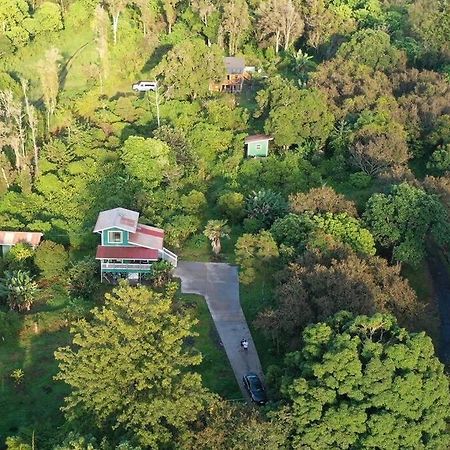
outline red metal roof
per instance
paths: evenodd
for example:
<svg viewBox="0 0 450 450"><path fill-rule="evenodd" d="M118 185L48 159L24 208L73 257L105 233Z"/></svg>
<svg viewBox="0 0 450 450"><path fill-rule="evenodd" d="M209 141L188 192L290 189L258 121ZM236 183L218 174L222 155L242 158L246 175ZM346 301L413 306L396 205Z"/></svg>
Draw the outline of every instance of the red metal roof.
<svg viewBox="0 0 450 450"><path fill-rule="evenodd" d="M159 253L157 249L151 249L140 247L107 246L103 246L99 245L97 248L96 259L121 259L144 260L159 260Z"/></svg>
<svg viewBox="0 0 450 450"><path fill-rule="evenodd" d="M145 225L141 224L138 224L136 232L141 233L157 237L163 238L164 236L164 230L158 228Z"/></svg>
<svg viewBox="0 0 450 450"><path fill-rule="evenodd" d="M14 245L20 242L25 242L30 244L31 246L35 247L39 244L43 234L39 232L27 232L5 231L0 231L0 245Z"/></svg>

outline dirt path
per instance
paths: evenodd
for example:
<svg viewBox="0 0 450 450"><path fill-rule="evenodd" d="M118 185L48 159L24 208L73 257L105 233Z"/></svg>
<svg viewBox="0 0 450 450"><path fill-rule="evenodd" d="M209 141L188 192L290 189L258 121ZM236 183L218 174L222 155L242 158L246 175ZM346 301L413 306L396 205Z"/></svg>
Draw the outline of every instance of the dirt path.
<svg viewBox="0 0 450 450"><path fill-rule="evenodd" d="M224 263L202 263L181 261L173 274L181 279L181 288L183 293L190 293L204 296L231 365L243 395L248 400L248 395L241 380L244 374L251 371L257 373L263 381L262 369L257 352L240 304L239 295L239 284L237 268ZM243 350L240 345L241 338L246 338L249 342L249 347L247 351Z"/></svg>

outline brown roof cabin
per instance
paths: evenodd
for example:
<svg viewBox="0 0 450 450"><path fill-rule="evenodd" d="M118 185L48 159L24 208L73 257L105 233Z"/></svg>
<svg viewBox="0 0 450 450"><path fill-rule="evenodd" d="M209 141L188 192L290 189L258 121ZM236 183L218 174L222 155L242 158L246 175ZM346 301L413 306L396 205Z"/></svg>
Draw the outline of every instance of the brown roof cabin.
<svg viewBox="0 0 450 450"><path fill-rule="evenodd" d="M221 82L217 83L211 83L210 88L211 91L216 92L241 93L242 89L244 80L248 77L248 72L246 71L245 60L239 57L225 57L224 62L226 70L226 77Z"/></svg>
<svg viewBox="0 0 450 450"><path fill-rule="evenodd" d="M6 231L0 231L0 257L6 255L11 248L13 246L19 243L28 243L31 247L36 248L39 244L43 235L42 233L38 232L28 232Z"/></svg>

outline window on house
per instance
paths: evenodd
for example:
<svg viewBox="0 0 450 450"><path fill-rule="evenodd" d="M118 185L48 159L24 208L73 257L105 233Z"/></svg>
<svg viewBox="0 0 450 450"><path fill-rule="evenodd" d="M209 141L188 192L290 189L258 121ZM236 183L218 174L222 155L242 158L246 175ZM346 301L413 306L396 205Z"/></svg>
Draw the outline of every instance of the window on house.
<svg viewBox="0 0 450 450"><path fill-rule="evenodd" d="M110 243L122 243L123 239L122 238L122 232L120 231L110 231L109 234L108 239Z"/></svg>
<svg viewBox="0 0 450 450"><path fill-rule="evenodd" d="M261 150L262 147L261 144L256 144L256 150Z"/></svg>

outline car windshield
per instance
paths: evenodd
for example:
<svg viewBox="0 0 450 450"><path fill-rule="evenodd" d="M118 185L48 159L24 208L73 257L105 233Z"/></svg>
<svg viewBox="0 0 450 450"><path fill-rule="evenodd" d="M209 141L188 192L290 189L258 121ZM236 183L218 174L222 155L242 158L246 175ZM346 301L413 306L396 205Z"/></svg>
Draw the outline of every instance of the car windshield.
<svg viewBox="0 0 450 450"><path fill-rule="evenodd" d="M248 378L252 391L263 391L261 383L258 377L254 376L249 376Z"/></svg>

